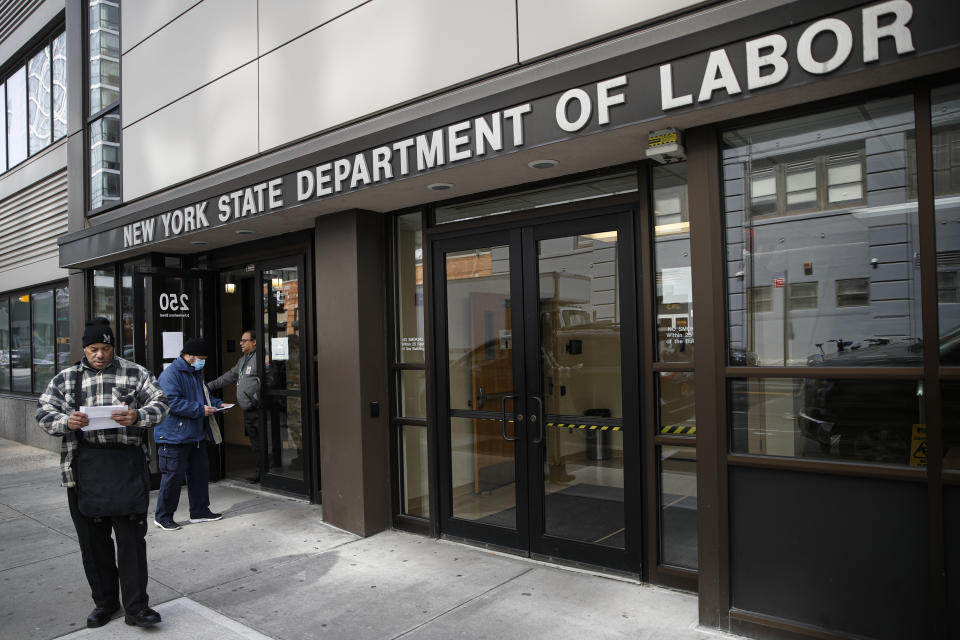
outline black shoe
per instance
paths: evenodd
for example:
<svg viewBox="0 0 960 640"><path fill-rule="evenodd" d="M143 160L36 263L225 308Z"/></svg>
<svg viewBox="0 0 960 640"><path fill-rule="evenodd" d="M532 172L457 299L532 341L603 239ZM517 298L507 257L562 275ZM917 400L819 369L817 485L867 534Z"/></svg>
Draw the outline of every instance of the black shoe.
<svg viewBox="0 0 960 640"><path fill-rule="evenodd" d="M161 615L148 607L145 607L135 614L131 614L127 613L124 618L126 625L144 627L151 627L161 622Z"/></svg>
<svg viewBox="0 0 960 640"><path fill-rule="evenodd" d="M195 517L191 516L188 522L195 523L200 523L204 522L217 521L223 518L222 514L213 512L208 509L206 513L199 515Z"/></svg>
<svg viewBox="0 0 960 640"><path fill-rule="evenodd" d="M177 523L171 519L163 520L159 520L155 519L154 522L155 525L160 528L167 531L173 531L180 530L181 526Z"/></svg>
<svg viewBox="0 0 960 640"><path fill-rule="evenodd" d="M251 477L246 478L246 481L252 484L255 484L260 482L260 475L256 475Z"/></svg>
<svg viewBox="0 0 960 640"><path fill-rule="evenodd" d="M87 616L86 626L89 628L98 628L103 626L109 622L114 614L120 609L120 603L116 603L106 607L97 607Z"/></svg>

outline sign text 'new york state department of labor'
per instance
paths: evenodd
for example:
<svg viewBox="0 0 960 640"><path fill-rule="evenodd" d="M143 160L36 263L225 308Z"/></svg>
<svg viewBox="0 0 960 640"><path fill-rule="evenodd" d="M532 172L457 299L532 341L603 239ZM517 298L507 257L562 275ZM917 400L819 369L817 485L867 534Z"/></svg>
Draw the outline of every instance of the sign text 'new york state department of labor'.
<svg viewBox="0 0 960 640"><path fill-rule="evenodd" d="M155 215L123 226L123 248L130 248L251 217L433 171L456 164L622 126L655 120L671 113L740 98L775 86L798 86L835 72L854 72L879 61L914 54L915 20L913 5L906 0L890 0L693 56L613 77L398 140Z"/></svg>

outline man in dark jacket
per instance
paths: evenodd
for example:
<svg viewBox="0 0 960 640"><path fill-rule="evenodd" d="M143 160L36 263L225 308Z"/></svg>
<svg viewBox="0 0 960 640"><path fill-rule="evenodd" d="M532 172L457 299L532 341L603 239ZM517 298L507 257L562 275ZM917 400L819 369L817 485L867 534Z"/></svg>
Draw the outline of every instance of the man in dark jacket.
<svg viewBox="0 0 960 640"><path fill-rule="evenodd" d="M36 418L40 427L50 435L62 438L60 468L62 484L66 487L70 514L75 527L85 574L96 606L87 618L86 626L94 628L106 625L121 606L121 593L126 624L147 627L161 622L160 614L148 607L148 572L145 541L146 513L135 517L90 518L80 513L73 463L82 439L101 445L135 445L140 447L146 460L148 450L143 428L150 428L162 421L168 412L167 400L153 375L138 364L115 356L113 331L104 317L87 322L82 338L83 358L80 363L63 370L51 380L37 402ZM111 417L119 427L83 432L82 428L89 425L89 416L80 407L123 405L127 410L113 411ZM116 549L111 534L116 538Z"/></svg>
<svg viewBox="0 0 960 640"><path fill-rule="evenodd" d="M173 531L181 528L174 518L185 476L187 485L191 524L222 519L222 514L212 512L209 507L209 466L206 448L207 439L213 440L210 418L223 403L218 399L209 397L204 388L202 369L209 354L209 349L205 340L201 337L186 341L180 356L160 374L158 381L168 399L170 411L166 419L155 428L154 434L158 452L158 465L162 475L156 503L154 524L164 530Z"/></svg>
<svg viewBox="0 0 960 640"><path fill-rule="evenodd" d="M252 483L260 482L261 455L260 450L261 431L260 404L260 383L256 353L257 341L254 331L248 330L243 332L240 340L241 356L234 367L206 385L212 392L234 383L237 383L237 402L243 412L245 434L249 437L256 473L247 480Z"/></svg>

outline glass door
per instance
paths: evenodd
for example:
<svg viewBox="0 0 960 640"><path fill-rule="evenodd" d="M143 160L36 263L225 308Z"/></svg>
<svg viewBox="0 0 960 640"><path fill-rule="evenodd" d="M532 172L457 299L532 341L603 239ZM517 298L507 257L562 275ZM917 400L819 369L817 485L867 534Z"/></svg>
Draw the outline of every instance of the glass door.
<svg viewBox="0 0 960 640"><path fill-rule="evenodd" d="M204 336L211 345L216 343L215 335L207 328L215 326L211 296L214 289L213 273L205 271L143 266L137 266L132 273L133 298L133 336L132 353L128 352L125 344L123 357L131 358L157 376L179 356L183 345L190 338ZM211 479L220 479L220 460L215 448L209 448ZM159 477L152 431L150 429L151 469L155 486L159 486ZM213 375L212 371L205 374L209 378Z"/></svg>
<svg viewBox="0 0 960 640"><path fill-rule="evenodd" d="M306 480L309 476L308 447L305 448L305 422L309 411L304 411L305 374L308 370L304 345L303 294L301 287L303 268L302 259L292 258L261 264L258 269L262 300L259 334L263 338L258 346L258 357L262 357L261 368L261 388L263 436L262 451L266 458L262 467L265 471L262 482L265 487L281 489L303 494L308 493Z"/></svg>
<svg viewBox="0 0 960 640"><path fill-rule="evenodd" d="M625 213L552 224L531 225L491 234L438 242L435 249L438 330L441 462L441 528L447 533L557 558L638 572L640 553L639 441L636 378L622 373L635 370L636 352L631 246L630 215Z"/></svg>

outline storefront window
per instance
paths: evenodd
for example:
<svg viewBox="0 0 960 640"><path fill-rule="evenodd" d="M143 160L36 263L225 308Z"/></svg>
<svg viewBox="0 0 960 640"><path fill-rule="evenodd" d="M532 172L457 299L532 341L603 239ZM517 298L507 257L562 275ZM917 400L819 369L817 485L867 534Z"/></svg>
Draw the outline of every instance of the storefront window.
<svg viewBox="0 0 960 640"><path fill-rule="evenodd" d="M933 164L937 243L937 280L941 362L945 365L960 366L960 83L933 90L932 97Z"/></svg>
<svg viewBox="0 0 960 640"><path fill-rule="evenodd" d="M148 265L148 259L141 259L136 261L128 262L121 265L121 307L120 330L121 351L123 358L134 360L134 270L138 267Z"/></svg>
<svg viewBox="0 0 960 640"><path fill-rule="evenodd" d="M402 417L426 419L426 379L424 370L400 370L400 399L398 415Z"/></svg>
<svg viewBox="0 0 960 640"><path fill-rule="evenodd" d="M921 382L868 379L772 378L750 378L729 381L729 397L732 449L736 453L807 458L821 458L916 466L924 466L925 458L919 458L910 443L921 435L921 413L924 400Z"/></svg>
<svg viewBox="0 0 960 640"><path fill-rule="evenodd" d="M947 469L960 470L960 381L943 382L941 391L943 408L941 418L942 422L944 461L943 467Z"/></svg>
<svg viewBox="0 0 960 640"><path fill-rule="evenodd" d="M400 337L399 342L399 361L405 363L424 363L424 351L423 260L421 216L420 212L397 217L397 311Z"/></svg>
<svg viewBox="0 0 960 640"><path fill-rule="evenodd" d="M396 321L393 369L395 396L393 415L397 425L398 459L400 502L402 514L423 518L430 517L429 470L426 421L428 404L424 352L425 331L424 322L424 268L422 235L423 213L416 212L396 217L395 227L395 315Z"/></svg>
<svg viewBox="0 0 960 640"><path fill-rule="evenodd" d="M92 270L92 317L106 317L112 326L115 326L116 314L116 302L115 271L114 267L107 267Z"/></svg>
<svg viewBox="0 0 960 640"><path fill-rule="evenodd" d="M11 297L11 320L10 325L11 345L10 349L12 376L12 391L31 392L32 351L31 346L30 313L30 294L26 293Z"/></svg>
<svg viewBox="0 0 960 640"><path fill-rule="evenodd" d="M660 557L661 564L696 570L698 566L698 560L696 447L683 447L663 446L659 448L660 484L660 525L661 531Z"/></svg>
<svg viewBox="0 0 960 640"><path fill-rule="evenodd" d="M423 426L403 425L401 429L402 457L400 466L403 470L402 483L402 509L405 514L426 518L430 517L429 495L427 429Z"/></svg>
<svg viewBox="0 0 960 640"><path fill-rule="evenodd" d="M912 97L902 97L723 133L724 196L727 249L727 296L730 363L766 366L905 366L921 334L916 196L908 187L915 181L908 161L915 144Z"/></svg>
<svg viewBox="0 0 960 640"><path fill-rule="evenodd" d="M64 287L55 289L56 321L57 362L56 373L70 365L70 332L69 309L69 287Z"/></svg>
<svg viewBox="0 0 960 640"><path fill-rule="evenodd" d="M657 340L659 361L693 363L694 344L690 249L690 228L687 189L687 167L686 162L654 168L651 173L655 253L657 322Z"/></svg>
<svg viewBox="0 0 960 640"><path fill-rule="evenodd" d="M11 360L9 318L10 320L9 305L9 299L5 297L0 297L0 391L9 391L11 388Z"/></svg>
<svg viewBox="0 0 960 640"><path fill-rule="evenodd" d="M32 317L33 383L33 393L41 393L56 372L55 318L54 291L35 292L31 297Z"/></svg>
<svg viewBox="0 0 960 640"><path fill-rule="evenodd" d="M679 436L696 436L694 373L690 372L660 372L658 379L659 417L658 433L662 435Z"/></svg>

